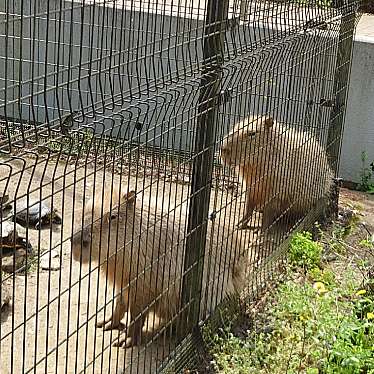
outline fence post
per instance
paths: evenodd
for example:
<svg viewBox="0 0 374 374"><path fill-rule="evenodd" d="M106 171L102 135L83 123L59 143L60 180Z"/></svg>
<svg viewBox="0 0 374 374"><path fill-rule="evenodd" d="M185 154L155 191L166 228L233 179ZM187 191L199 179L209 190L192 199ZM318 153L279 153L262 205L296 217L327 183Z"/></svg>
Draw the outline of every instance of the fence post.
<svg viewBox="0 0 374 374"><path fill-rule="evenodd" d="M228 10L228 0L208 0L204 25L202 75L200 81L197 122L195 137L191 189L189 205L188 226L184 257L184 274L183 278L181 308L182 306L180 336L183 337L198 324L200 305L205 246L207 230L207 221L209 209L214 155L214 149L218 100L221 89L224 55L224 39Z"/></svg>
<svg viewBox="0 0 374 374"><path fill-rule="evenodd" d="M334 85L334 89L333 93L335 97L334 107L331 112L328 134L328 147L327 151L330 159L330 165L337 178L340 157L343 128L345 115L351 64L351 59L356 17L355 2L351 1L349 6L343 5L342 15L339 33L339 41L337 53L337 58L335 68ZM330 201L328 210L330 215L333 217L337 215L338 211L339 184L336 182L334 191Z"/></svg>

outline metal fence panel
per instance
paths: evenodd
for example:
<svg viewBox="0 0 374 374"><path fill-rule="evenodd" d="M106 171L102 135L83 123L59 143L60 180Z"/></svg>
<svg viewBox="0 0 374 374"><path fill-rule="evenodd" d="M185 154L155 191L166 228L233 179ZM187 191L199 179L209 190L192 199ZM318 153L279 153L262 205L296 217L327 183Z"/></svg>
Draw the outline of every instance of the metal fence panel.
<svg viewBox="0 0 374 374"><path fill-rule="evenodd" d="M336 191L333 181L337 171L355 24L359 1L187 1L84 0L74 1L46 0L4 0L0 5L0 318L0 373L136 373L164 371L180 372L195 360L202 341L198 330L228 299L255 297L285 252L291 234L327 213L336 211Z"/></svg>

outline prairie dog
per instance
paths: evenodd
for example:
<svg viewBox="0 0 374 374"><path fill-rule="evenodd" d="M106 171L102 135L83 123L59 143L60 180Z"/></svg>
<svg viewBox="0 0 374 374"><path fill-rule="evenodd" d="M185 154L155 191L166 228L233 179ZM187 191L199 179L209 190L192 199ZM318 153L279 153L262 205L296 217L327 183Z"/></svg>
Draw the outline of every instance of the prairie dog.
<svg viewBox="0 0 374 374"><path fill-rule="evenodd" d="M294 222L305 214L318 199L329 193L333 182L333 172L329 166L326 153L318 141L310 133L288 128L276 122L272 118L263 116L258 118L249 117L236 124L223 141L221 149L221 157L224 165L234 167L246 186L246 198L244 215L239 222L240 229L246 227L254 210L263 211L262 226L263 231L274 225Z"/></svg>
<svg viewBox="0 0 374 374"><path fill-rule="evenodd" d="M99 264L102 275L114 288L116 297L113 314L110 318L97 323L97 327L102 327L106 330L120 327L124 314L129 311L132 317L125 337L118 340L115 345L125 347L140 344L143 324L150 308L160 319L161 325L177 316L179 309L183 269L185 233L176 221L139 209L136 202L136 193L132 191L120 194L118 185L112 192L110 186L105 186L103 190L97 190L93 199L84 206L84 227L72 236L72 254L74 259L84 264L92 263ZM220 277L225 273L226 281L220 283L224 295L235 292L244 282L244 261L235 261L233 251L228 250L230 261L221 262L222 245L207 245L207 249L203 285L208 284L206 268L214 263L220 266L217 270ZM214 303L218 296L207 291L201 302L209 305L208 295ZM239 238L237 247L244 249ZM210 274L210 280L216 274ZM76 223L82 227L82 223Z"/></svg>

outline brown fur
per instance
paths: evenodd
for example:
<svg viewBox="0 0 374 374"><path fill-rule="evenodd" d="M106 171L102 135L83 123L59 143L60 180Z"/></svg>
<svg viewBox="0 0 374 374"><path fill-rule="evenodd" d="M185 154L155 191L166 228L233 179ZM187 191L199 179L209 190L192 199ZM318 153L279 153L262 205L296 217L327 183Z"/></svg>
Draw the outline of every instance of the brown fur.
<svg viewBox="0 0 374 374"><path fill-rule="evenodd" d="M111 192L110 186L105 186L104 191L97 190L94 199L84 206L84 229L76 233L72 239L72 253L75 260L84 263L99 263L103 275L115 290L116 297L113 315L109 319L100 322L96 325L106 329L119 328L125 312L130 311L131 321L126 337L119 340L116 345L125 347L138 344L141 338L143 323L151 308L164 323L178 314L180 298L184 253L184 233L177 222L142 210L137 207L135 192L120 194L117 187ZM205 276L202 305L207 306L210 311L217 300L243 286L245 266L245 261L236 259L239 256L243 256L245 252L237 253L229 248L227 259L224 265L219 255L223 245L217 245L215 240L208 241L204 272ZM207 289L208 280L214 279L213 272L207 280L209 270L214 265L220 288L213 292ZM235 248L245 249L240 237ZM222 289L222 295L218 295Z"/></svg>
<svg viewBox="0 0 374 374"><path fill-rule="evenodd" d="M235 167L238 174L246 186L246 199L244 215L239 224L242 229L246 227L254 210L263 211L262 229L265 230L277 222L286 222L291 223L305 214L319 198L329 193L331 189L333 174L329 166L327 156L320 143L308 133L288 128L276 122L271 118L262 117L258 118L249 117L236 124L224 140L221 149L223 163L228 166Z"/></svg>

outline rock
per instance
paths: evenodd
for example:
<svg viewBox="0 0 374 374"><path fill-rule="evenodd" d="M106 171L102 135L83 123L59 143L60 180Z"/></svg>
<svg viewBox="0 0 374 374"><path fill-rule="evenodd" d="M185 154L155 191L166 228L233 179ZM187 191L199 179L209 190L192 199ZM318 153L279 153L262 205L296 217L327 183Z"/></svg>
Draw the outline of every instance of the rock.
<svg viewBox="0 0 374 374"><path fill-rule="evenodd" d="M19 226L13 222L9 221L5 221L1 223L1 244L0 248L1 262L1 270L10 273L12 273L22 268L25 264L26 260L26 256L32 254L32 248L30 243L23 238L19 236L18 230Z"/></svg>
<svg viewBox="0 0 374 374"><path fill-rule="evenodd" d="M61 265L60 257L59 255L59 251L55 249L54 249L50 251L48 251L48 250L42 254L40 261L41 268L44 270L59 270Z"/></svg>
<svg viewBox="0 0 374 374"><path fill-rule="evenodd" d="M9 195L4 194L0 193L0 204L6 204L9 200Z"/></svg>
<svg viewBox="0 0 374 374"><path fill-rule="evenodd" d="M62 224L62 219L57 213L57 211L54 207L53 209L48 205L46 201L42 201L37 198L33 197L25 197L18 200L17 205L17 211L13 211L14 220L26 227L34 228L38 230L44 226L52 223L57 224Z"/></svg>
<svg viewBox="0 0 374 374"><path fill-rule="evenodd" d="M18 238L17 223L15 226L14 222L8 221L4 221L2 222L1 223L1 239L2 246L1 248L14 245Z"/></svg>
<svg viewBox="0 0 374 374"><path fill-rule="evenodd" d="M2 306L8 305L10 302L11 298L10 285L4 281L1 284L1 289L0 306L0 310L4 307Z"/></svg>
<svg viewBox="0 0 374 374"><path fill-rule="evenodd" d="M10 209L11 209L11 205L8 203L9 199L9 195L3 194L0 193L0 210L4 211Z"/></svg>
<svg viewBox="0 0 374 374"><path fill-rule="evenodd" d="M2 271L9 273L13 273L19 270L26 265L26 257L28 254L28 252L26 248L21 247L16 249L16 251L12 253L2 257L1 268Z"/></svg>

